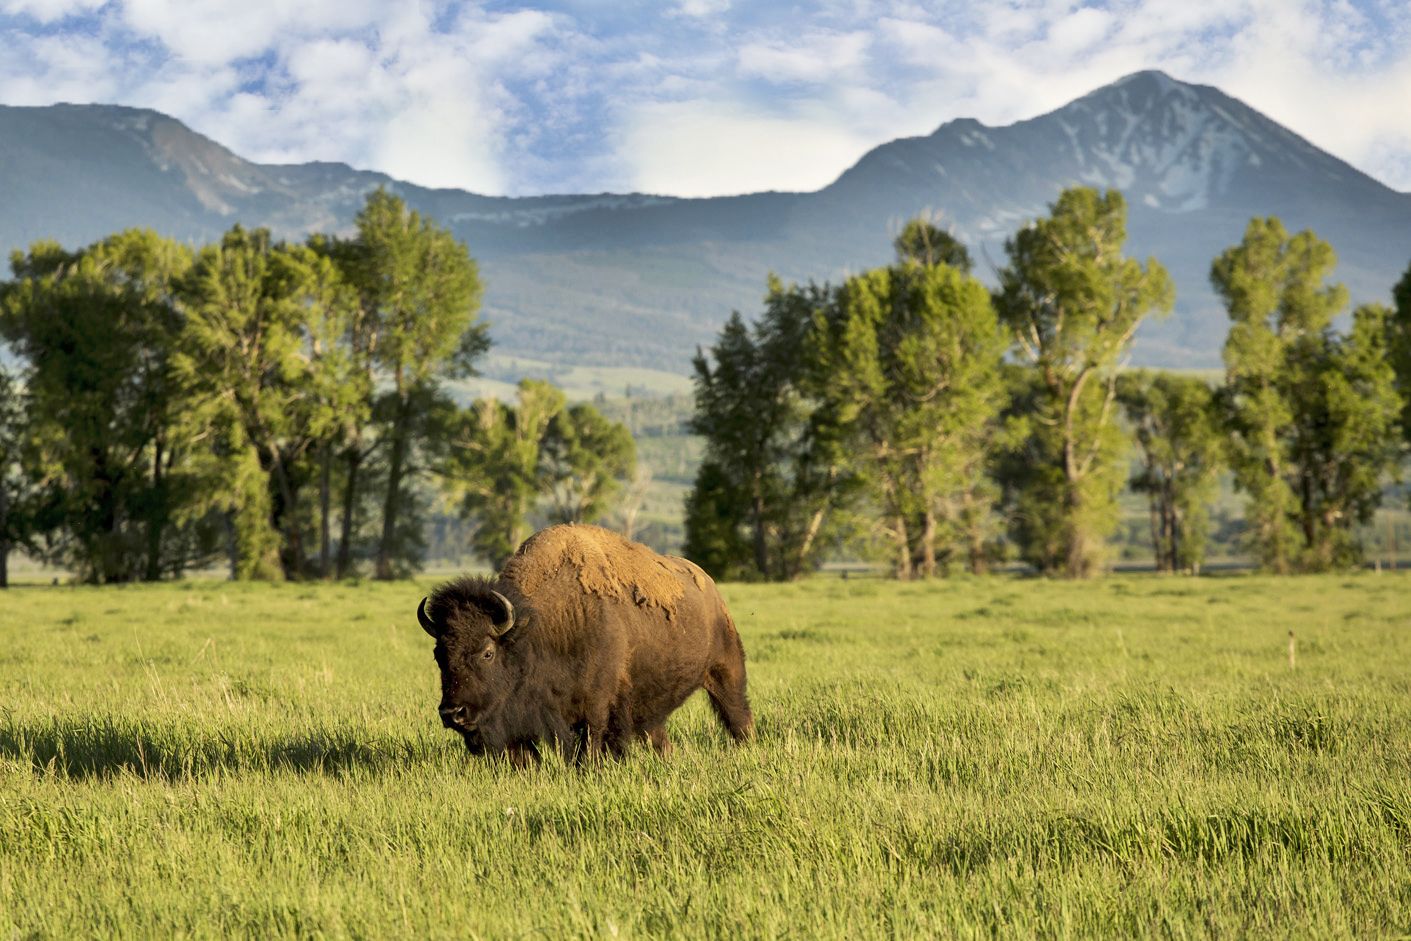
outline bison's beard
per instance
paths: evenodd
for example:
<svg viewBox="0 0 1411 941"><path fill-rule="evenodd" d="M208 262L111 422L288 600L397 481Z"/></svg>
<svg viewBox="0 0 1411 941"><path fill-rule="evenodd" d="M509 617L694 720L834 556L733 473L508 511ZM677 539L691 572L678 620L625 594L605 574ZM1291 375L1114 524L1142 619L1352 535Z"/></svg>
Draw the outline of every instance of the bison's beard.
<svg viewBox="0 0 1411 941"><path fill-rule="evenodd" d="M493 758L505 758L515 767L527 767L538 764L541 759L539 749L532 740L508 743L502 740L492 741L485 733L481 726L470 730L457 729L469 753L474 756L489 756Z"/></svg>
<svg viewBox="0 0 1411 941"><path fill-rule="evenodd" d="M460 734L466 747L470 754L478 756L485 754L486 748L484 738L478 728L467 730L457 729L456 731Z"/></svg>

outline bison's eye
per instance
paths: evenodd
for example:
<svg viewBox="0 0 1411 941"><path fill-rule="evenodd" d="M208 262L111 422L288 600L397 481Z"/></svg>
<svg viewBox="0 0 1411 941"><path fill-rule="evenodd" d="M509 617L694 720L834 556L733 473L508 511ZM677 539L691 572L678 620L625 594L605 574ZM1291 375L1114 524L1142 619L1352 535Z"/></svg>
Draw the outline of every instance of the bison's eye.
<svg viewBox="0 0 1411 941"><path fill-rule="evenodd" d="M495 645L494 647L493 643L486 646L486 647L481 654L481 659L486 662L493 660L496 654Z"/></svg>

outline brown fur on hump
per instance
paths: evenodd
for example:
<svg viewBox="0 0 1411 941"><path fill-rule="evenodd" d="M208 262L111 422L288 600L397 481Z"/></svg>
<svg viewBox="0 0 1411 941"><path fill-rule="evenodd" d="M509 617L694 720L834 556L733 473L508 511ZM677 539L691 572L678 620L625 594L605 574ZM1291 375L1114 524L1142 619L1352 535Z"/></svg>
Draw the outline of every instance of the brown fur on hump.
<svg viewBox="0 0 1411 941"><path fill-rule="evenodd" d="M604 598L615 599L640 606L659 607L669 619L675 615L677 604L684 595L684 587L666 558L611 531L590 525L568 524L554 526L538 532L524 543L504 567L500 577L515 583L523 594L533 599L538 588L551 580L564 566L576 573L578 583L585 592Z"/></svg>

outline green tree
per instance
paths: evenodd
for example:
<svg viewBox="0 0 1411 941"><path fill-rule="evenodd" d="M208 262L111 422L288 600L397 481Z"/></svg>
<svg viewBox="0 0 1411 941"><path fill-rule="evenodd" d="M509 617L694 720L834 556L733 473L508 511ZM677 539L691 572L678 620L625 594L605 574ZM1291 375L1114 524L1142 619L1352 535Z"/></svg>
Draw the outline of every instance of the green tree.
<svg viewBox="0 0 1411 941"><path fill-rule="evenodd" d="M636 462L636 448L632 435L625 425L610 421L590 404L578 403L559 411L551 420L542 443L540 459L544 487L549 499L549 518L556 523L596 522L607 512L613 499L633 474Z"/></svg>
<svg viewBox="0 0 1411 941"><path fill-rule="evenodd" d="M416 521L406 516L414 504L409 490L428 465L417 453L435 428L426 421L444 378L473 375L473 362L489 348L487 327L475 319L482 295L477 268L463 244L383 189L370 194L357 219L357 238L324 249L337 260L359 296L359 308L350 328L350 354L365 376L384 378L387 387L373 413L375 436L356 426L347 430L344 518L345 533L339 557L339 572L347 571L357 505L362 463L376 446L386 450L380 533L375 554L375 575L386 580L398 572L399 546L407 546Z"/></svg>
<svg viewBox="0 0 1411 941"><path fill-rule="evenodd" d="M1011 330L1016 355L1034 368L1039 385L1026 450L1049 471L1031 475L1031 483L1041 490L1023 497L1031 515L1017 533L1024 559L1044 571L1082 578L1093 574L1101 562L1105 542L1118 520L1116 499L1124 475L1120 457L1125 443L1114 414L1116 367L1140 324L1149 313L1170 311L1175 295L1166 270L1153 258L1142 264L1122 254L1126 236L1126 204L1120 192L1075 188L1062 193L1047 217L1030 224L1005 243L1010 264L1001 272L995 303L1002 321Z"/></svg>
<svg viewBox="0 0 1411 941"><path fill-rule="evenodd" d="M1125 410L1141 452L1141 470L1131 478L1131 489L1148 496L1153 546L1157 571L1198 573L1204 558L1209 526L1209 506L1213 502L1223 461L1223 430L1212 387L1195 377L1140 371L1119 376L1118 397Z"/></svg>
<svg viewBox="0 0 1411 941"><path fill-rule="evenodd" d="M973 262L966 247L952 235L923 218L919 217L909 220L892 244L900 262L914 262L925 267L946 264L967 274L972 272Z"/></svg>
<svg viewBox="0 0 1411 941"><path fill-rule="evenodd" d="M900 578L927 577L960 558L979 571L987 559L984 522L994 499L985 476L986 453L1002 398L1000 363L1006 344L987 290L980 282L949 263L923 264L901 251L900 264L851 277L838 289L833 306L817 319L812 354L833 425L851 430L847 449L883 518L883 530L892 543L895 569Z"/></svg>
<svg viewBox="0 0 1411 941"><path fill-rule="evenodd" d="M35 496L32 476L27 469L28 411L22 386L13 374L0 363L0 588L8 587L8 561L12 550L30 547L35 520L33 502Z"/></svg>
<svg viewBox="0 0 1411 941"><path fill-rule="evenodd" d="M210 519L182 513L194 495L194 483L184 467L196 444L180 435L177 419L182 407L170 360L182 325L174 290L192 261L188 250L149 231L125 231L72 254L52 243L36 243L27 254L12 255L13 281L6 285L0 303L0 328L24 365L23 380L29 404L29 432L34 449L32 470L38 475L51 533L46 558L72 569L87 582L121 582L176 574L211 557L218 537Z"/></svg>
<svg viewBox="0 0 1411 941"><path fill-rule="evenodd" d="M187 421L194 434L210 443L198 468L208 481L208 508L233 514L235 535L234 570L237 577L303 577L309 561L304 538L313 514L303 503L311 475L310 456L336 433L345 410L360 407L347 393L358 388L348 380L347 356L337 343L352 309L352 296L331 262L305 246L274 244L266 230L250 232L238 226L199 254L183 289L185 318L176 365L188 395Z"/></svg>
<svg viewBox="0 0 1411 941"><path fill-rule="evenodd" d="M442 467L443 480L448 492L459 501L461 514L477 523L471 545L498 570L528 535L528 517L537 500L548 489L542 461L544 440L554 419L565 409L564 393L540 380L521 380L514 406L492 399L477 400L456 418Z"/></svg>
<svg viewBox="0 0 1411 941"><path fill-rule="evenodd" d="M1402 405L1396 393L1388 308L1368 305L1354 312L1351 332L1340 336L1333 328L1333 320L1348 302L1344 286L1327 282L1337 262L1333 249L1309 230L1290 236L1277 218L1252 219L1240 244L1225 251L1212 265L1212 282L1224 300L1232 325L1225 347L1226 376L1225 399L1236 485L1248 495L1247 517L1253 546L1263 566L1279 573L1300 569L1319 570L1351 564L1361 557L1353 528L1369 519L1380 498L1382 479L1395 462L1395 428Z"/></svg>
<svg viewBox="0 0 1411 941"><path fill-rule="evenodd" d="M1403 440L1407 448L1411 450L1411 264L1394 289L1392 314L1387 321L1387 343L1390 359L1396 378L1397 391L1402 403L1400 422Z"/></svg>
<svg viewBox="0 0 1411 941"><path fill-rule="evenodd" d="M691 489L685 498L685 520L686 536L682 552L719 580L739 580L764 577L757 567L758 559L748 533L750 529L746 524L751 504L749 493L741 489L737 475L730 473L715 460L705 459L699 466Z"/></svg>
<svg viewBox="0 0 1411 941"><path fill-rule="evenodd" d="M787 286L771 276L762 317L751 327L735 312L708 355L699 350L695 359L695 411L690 428L705 438L705 455L687 504L685 553L719 578L792 579L812 568L829 536L829 517L845 499L839 434L813 393L812 365L802 352L817 309L829 302L827 288Z"/></svg>

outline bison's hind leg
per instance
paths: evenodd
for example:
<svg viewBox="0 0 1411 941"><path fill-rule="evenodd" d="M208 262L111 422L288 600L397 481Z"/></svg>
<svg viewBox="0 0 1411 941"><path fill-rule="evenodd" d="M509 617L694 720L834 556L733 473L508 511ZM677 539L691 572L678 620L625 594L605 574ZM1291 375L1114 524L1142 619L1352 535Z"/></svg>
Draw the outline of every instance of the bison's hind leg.
<svg viewBox="0 0 1411 941"><path fill-rule="evenodd" d="M726 730L736 742L743 742L753 738L754 722L746 693L746 680L743 656L737 643L736 652L710 668L705 677L704 686L717 716Z"/></svg>

